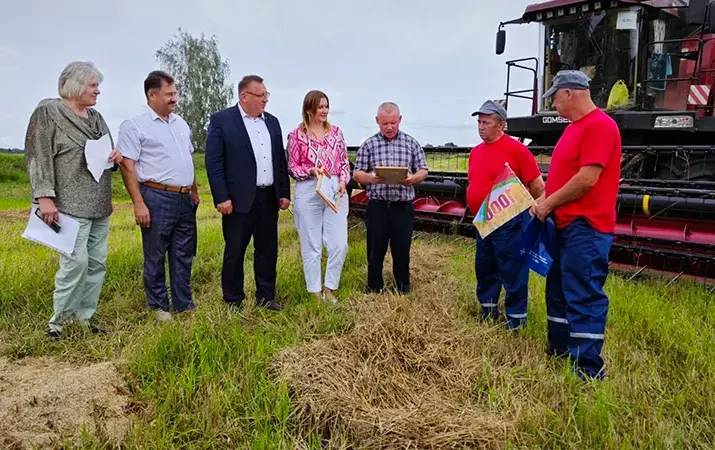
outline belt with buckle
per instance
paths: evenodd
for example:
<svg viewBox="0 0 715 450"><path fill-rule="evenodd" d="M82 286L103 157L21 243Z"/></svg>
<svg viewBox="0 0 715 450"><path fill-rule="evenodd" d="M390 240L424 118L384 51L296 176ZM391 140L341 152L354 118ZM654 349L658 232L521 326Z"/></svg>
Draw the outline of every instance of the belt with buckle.
<svg viewBox="0 0 715 450"><path fill-rule="evenodd" d="M177 186L167 185L150 181L146 181L141 183L142 184L155 189L177 193L184 194L190 193L192 188L191 186Z"/></svg>
<svg viewBox="0 0 715 450"><path fill-rule="evenodd" d="M390 200L374 199L375 202L386 205L388 208L391 207L395 206L400 207L404 207L412 203L411 201L407 200Z"/></svg>

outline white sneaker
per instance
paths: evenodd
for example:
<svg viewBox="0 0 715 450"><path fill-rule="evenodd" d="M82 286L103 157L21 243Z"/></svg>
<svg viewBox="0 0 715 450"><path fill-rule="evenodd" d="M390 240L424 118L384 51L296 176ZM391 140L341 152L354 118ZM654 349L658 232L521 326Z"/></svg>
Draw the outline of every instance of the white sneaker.
<svg viewBox="0 0 715 450"><path fill-rule="evenodd" d="M157 323L162 323L167 322L172 320L172 316L170 312L161 310L157 310L155 314L155 319Z"/></svg>

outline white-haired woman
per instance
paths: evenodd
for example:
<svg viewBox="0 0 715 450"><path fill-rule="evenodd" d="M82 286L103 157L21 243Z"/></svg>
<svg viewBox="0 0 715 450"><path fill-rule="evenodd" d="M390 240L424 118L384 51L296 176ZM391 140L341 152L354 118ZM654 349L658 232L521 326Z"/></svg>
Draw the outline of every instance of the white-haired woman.
<svg viewBox="0 0 715 450"><path fill-rule="evenodd" d="M42 220L49 225L58 220L60 212L79 221L80 227L73 253L69 256L61 254L59 268L55 276L55 289L53 295L53 314L49 322L48 337L55 340L61 338L64 325L71 320L87 326L94 334L101 331L89 323L97 309L98 301L105 276L108 247L109 218L112 212L110 169L105 170L98 183L88 169L84 152L87 140L95 140L110 133L107 125L99 112L92 108L96 103L103 75L89 62L71 62L60 74L58 85L59 99L43 99L32 113L27 130L25 146L25 161L31 185L33 207L38 206ZM112 148L107 160L115 163L111 170L116 170L123 157L113 147L111 136Z"/></svg>

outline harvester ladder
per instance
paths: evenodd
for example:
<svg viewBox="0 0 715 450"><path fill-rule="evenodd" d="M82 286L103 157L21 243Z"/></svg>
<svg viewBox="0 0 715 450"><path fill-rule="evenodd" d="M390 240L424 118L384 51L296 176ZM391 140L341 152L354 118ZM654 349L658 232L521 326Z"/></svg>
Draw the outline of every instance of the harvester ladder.
<svg viewBox="0 0 715 450"><path fill-rule="evenodd" d="M510 97L520 98L532 101L532 115L536 115L538 111L538 80L539 60L535 57L530 57L507 61L506 60L507 70L506 92L504 93L505 99L505 103L504 107L508 110L508 106ZM511 73L512 68L525 70L531 72L533 76L533 85L531 89L526 89L514 91L510 91ZM527 63L529 62L533 62L534 66L532 67L520 64L523 63Z"/></svg>

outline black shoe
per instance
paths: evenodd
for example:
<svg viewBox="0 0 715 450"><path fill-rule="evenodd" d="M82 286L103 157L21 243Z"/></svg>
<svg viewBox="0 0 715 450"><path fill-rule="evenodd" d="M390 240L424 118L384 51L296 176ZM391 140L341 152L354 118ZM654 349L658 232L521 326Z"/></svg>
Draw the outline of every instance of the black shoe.
<svg viewBox="0 0 715 450"><path fill-rule="evenodd" d="M267 301L263 300L265 301L257 302L257 306L258 306L271 310L276 311L280 311L284 309L285 308L281 305L272 300Z"/></svg>
<svg viewBox="0 0 715 450"><path fill-rule="evenodd" d="M191 304L190 306L185 309L181 310L176 310L175 308L174 312L177 314L182 314L187 313L189 314L197 310L197 306L195 304Z"/></svg>
<svg viewBox="0 0 715 450"><path fill-rule="evenodd" d="M59 331L53 330L49 330L47 333L47 337L52 341L60 341L62 338L62 333Z"/></svg>
<svg viewBox="0 0 715 450"><path fill-rule="evenodd" d="M109 333L105 330L97 327L91 324L89 324L88 327L88 329L92 334L97 335L105 335Z"/></svg>
<svg viewBox="0 0 715 450"><path fill-rule="evenodd" d="M242 306L242 302L228 301L225 302L230 310L236 310L236 311L240 310Z"/></svg>

